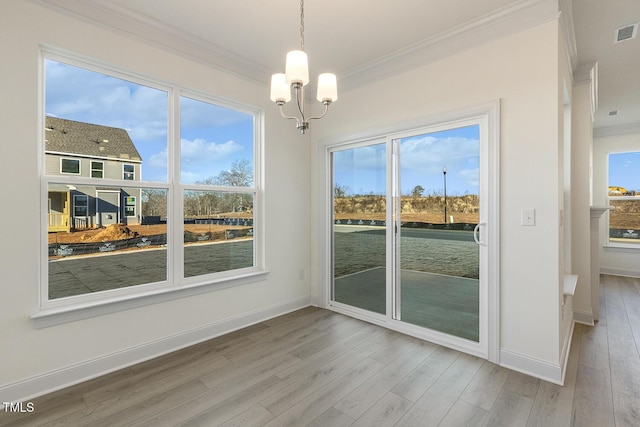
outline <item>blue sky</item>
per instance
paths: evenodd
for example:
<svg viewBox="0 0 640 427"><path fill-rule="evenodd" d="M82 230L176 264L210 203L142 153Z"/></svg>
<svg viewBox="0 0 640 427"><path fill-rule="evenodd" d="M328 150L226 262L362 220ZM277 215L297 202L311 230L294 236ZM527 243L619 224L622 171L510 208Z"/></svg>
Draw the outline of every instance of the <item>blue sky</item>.
<svg viewBox="0 0 640 427"><path fill-rule="evenodd" d="M402 195L410 195L415 187L419 185L424 188L424 195L444 193L444 180L443 167L447 170L446 177L447 195L479 194L479 126L469 126L402 139L400 151L401 162L400 175L400 186ZM384 143L336 152L334 156L334 183L347 188L347 194L385 194L386 179L385 174L386 148Z"/></svg>
<svg viewBox="0 0 640 427"><path fill-rule="evenodd" d="M45 60L46 81L45 115L78 121L126 129L143 159L142 180L167 182L167 124L168 96L167 92L51 60ZM234 161L245 159L253 163L253 119L251 115L188 98L182 97L180 114L181 156L181 182L192 183L218 175L221 171L229 169Z"/></svg>
<svg viewBox="0 0 640 427"><path fill-rule="evenodd" d="M615 153L609 154L609 186L618 186L630 190L640 191L640 152L629 152L625 153Z"/></svg>

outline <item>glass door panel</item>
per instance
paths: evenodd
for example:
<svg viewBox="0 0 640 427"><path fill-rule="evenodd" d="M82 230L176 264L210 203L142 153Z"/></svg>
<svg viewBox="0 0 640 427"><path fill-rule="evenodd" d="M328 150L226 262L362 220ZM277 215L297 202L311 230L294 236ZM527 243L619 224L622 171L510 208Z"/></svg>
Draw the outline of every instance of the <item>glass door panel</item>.
<svg viewBox="0 0 640 427"><path fill-rule="evenodd" d="M396 243L396 299L395 304L398 320L470 340L479 342L479 246L474 239L474 231L479 222L480 202L480 128L476 125L404 138L394 141L400 160L396 179L399 197L395 199L395 215L397 228Z"/></svg>
<svg viewBox="0 0 640 427"><path fill-rule="evenodd" d="M387 153L386 144L382 143L334 151L332 156L333 214L333 277L332 300L337 302L380 314L386 314L387 295L386 290L387 266L386 233Z"/></svg>

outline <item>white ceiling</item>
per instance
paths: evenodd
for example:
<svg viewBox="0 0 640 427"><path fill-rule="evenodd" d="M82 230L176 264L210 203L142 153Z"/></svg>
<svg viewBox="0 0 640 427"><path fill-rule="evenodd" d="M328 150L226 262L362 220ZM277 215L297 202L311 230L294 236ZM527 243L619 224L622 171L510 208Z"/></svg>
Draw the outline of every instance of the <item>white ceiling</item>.
<svg viewBox="0 0 640 427"><path fill-rule="evenodd" d="M536 24L558 15L558 2L551 0L394 0L308 0L305 4L305 47L310 59L310 74L314 76L321 72L337 73L341 91L441 58L454 52ZM107 25L266 84L273 72L283 72L286 51L300 47L299 0L34 0L82 17ZM562 18L573 17L577 54L572 59L575 65L599 61L599 105L595 127L640 125L640 38L617 44L613 44L615 28L640 21L640 0L560 0L566 10ZM608 116L610 110L618 110L617 116Z"/></svg>
<svg viewBox="0 0 640 427"><path fill-rule="evenodd" d="M598 93L599 99L595 122L595 128L603 128L640 125L640 33L637 38L619 43L613 43L616 29L635 23L640 22L640 0L573 0L573 16L579 63L583 64L598 60ZM617 110L619 114L609 117L609 111Z"/></svg>

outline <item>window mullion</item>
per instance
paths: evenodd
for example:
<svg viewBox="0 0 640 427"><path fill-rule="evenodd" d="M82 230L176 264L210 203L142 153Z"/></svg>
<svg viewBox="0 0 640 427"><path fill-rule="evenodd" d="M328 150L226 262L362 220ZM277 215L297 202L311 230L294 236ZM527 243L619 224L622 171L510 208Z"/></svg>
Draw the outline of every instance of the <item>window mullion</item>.
<svg viewBox="0 0 640 427"><path fill-rule="evenodd" d="M181 171L180 164L180 92L178 89L173 89L170 93L170 97L168 105L168 164L168 178L171 188L169 196L170 209L172 214L170 219L168 219L169 233L170 238L173 244L168 247L168 254L169 260L168 265L170 270L168 273L171 281L174 285L182 282L184 275L184 266L183 225L184 209L183 204L184 192L180 182L180 175Z"/></svg>

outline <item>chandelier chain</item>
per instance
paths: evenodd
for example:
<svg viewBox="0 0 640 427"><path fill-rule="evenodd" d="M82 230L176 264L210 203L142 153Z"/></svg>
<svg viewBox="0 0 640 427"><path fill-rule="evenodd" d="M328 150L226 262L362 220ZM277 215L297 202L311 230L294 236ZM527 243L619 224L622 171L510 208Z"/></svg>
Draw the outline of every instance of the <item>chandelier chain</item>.
<svg viewBox="0 0 640 427"><path fill-rule="evenodd" d="M304 0L300 0L300 27L301 47L301 51L304 51Z"/></svg>

